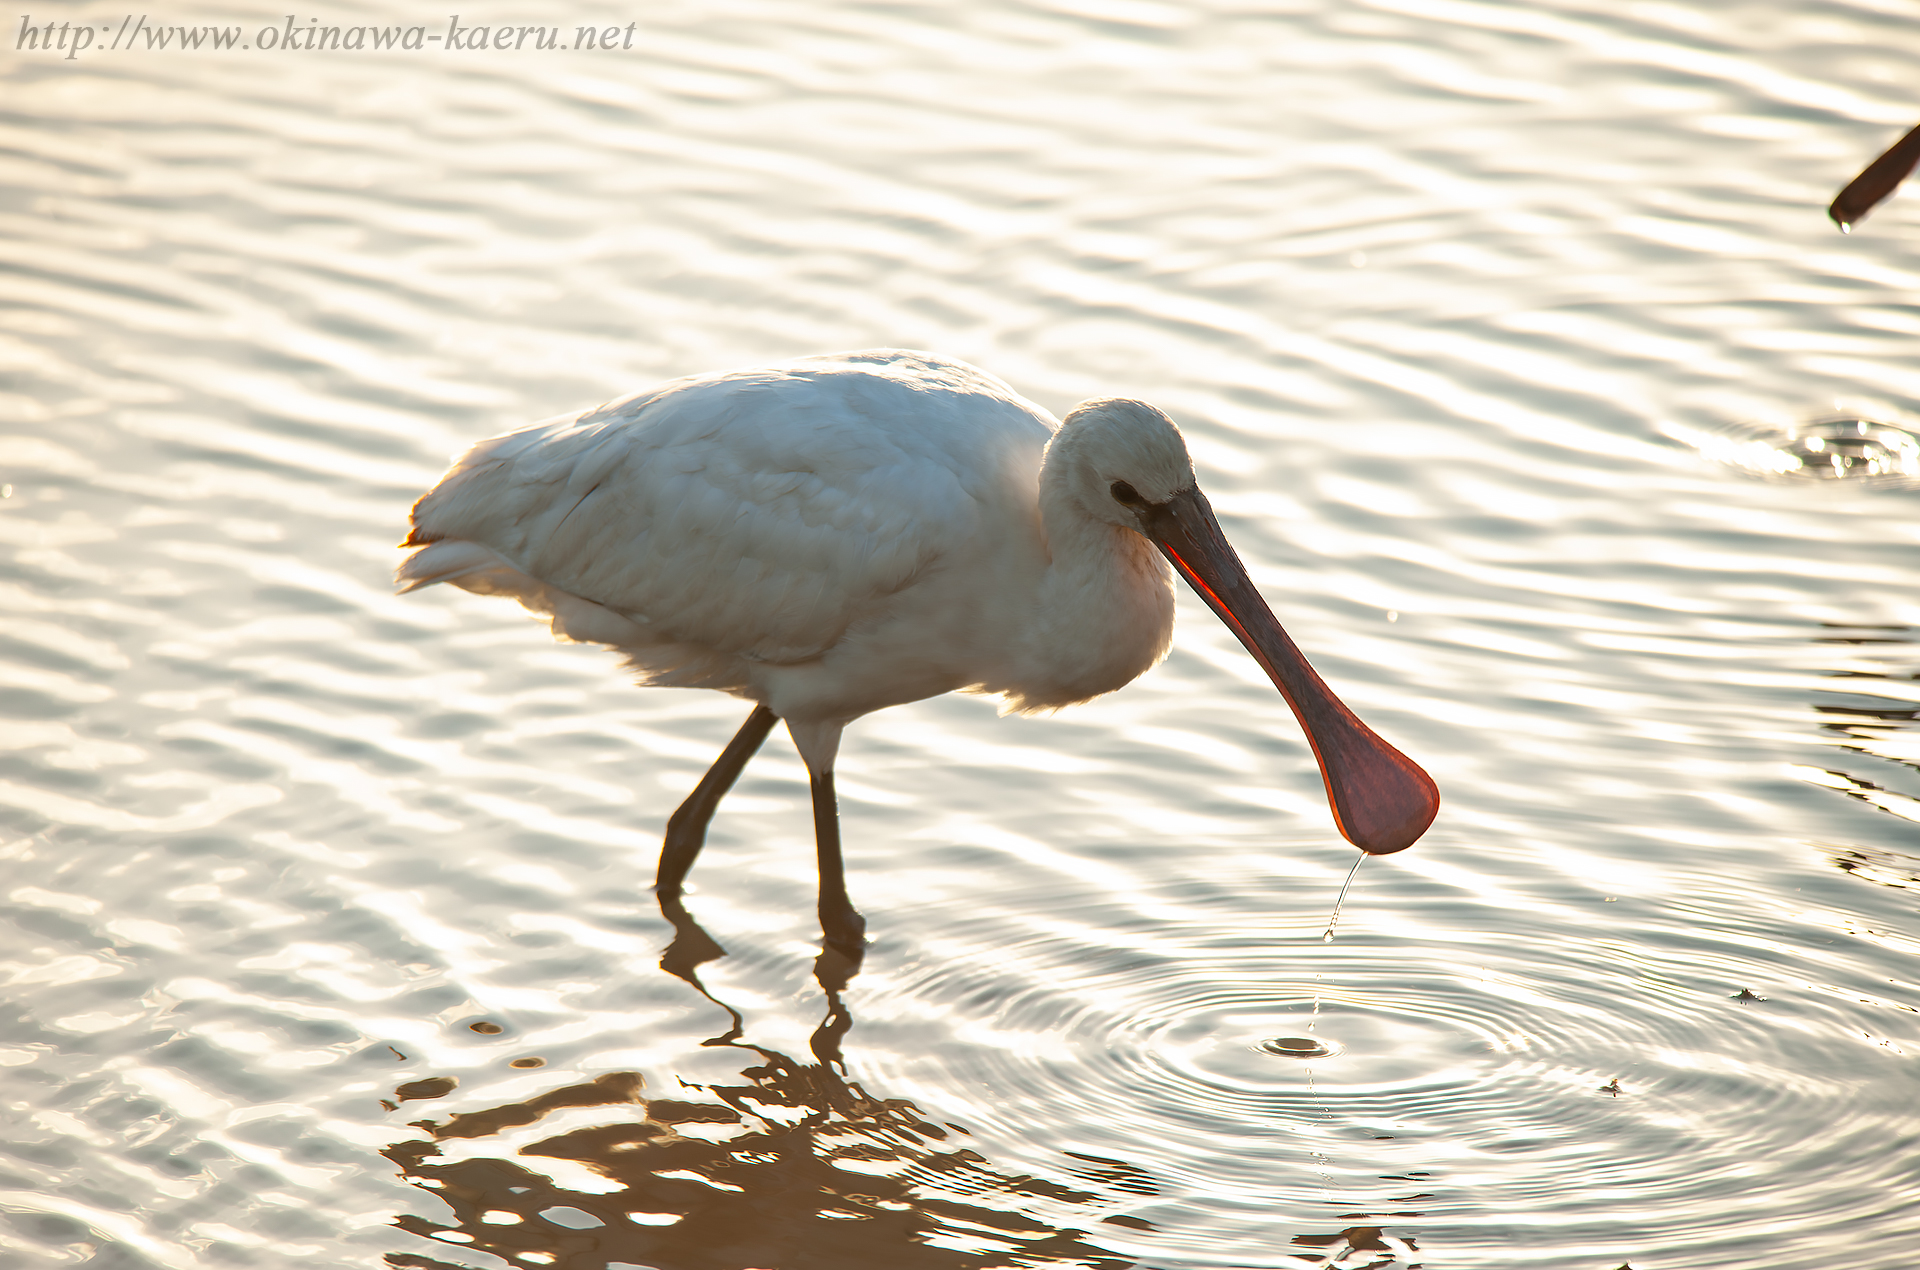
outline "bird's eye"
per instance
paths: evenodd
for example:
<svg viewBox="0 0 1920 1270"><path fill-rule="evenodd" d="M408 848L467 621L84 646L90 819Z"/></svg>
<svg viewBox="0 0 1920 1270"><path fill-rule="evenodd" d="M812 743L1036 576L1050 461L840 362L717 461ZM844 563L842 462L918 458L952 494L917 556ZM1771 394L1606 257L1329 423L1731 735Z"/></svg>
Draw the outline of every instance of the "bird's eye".
<svg viewBox="0 0 1920 1270"><path fill-rule="evenodd" d="M1110 486L1110 492L1113 498L1122 505L1134 510L1145 510L1150 504L1126 481L1115 481Z"/></svg>

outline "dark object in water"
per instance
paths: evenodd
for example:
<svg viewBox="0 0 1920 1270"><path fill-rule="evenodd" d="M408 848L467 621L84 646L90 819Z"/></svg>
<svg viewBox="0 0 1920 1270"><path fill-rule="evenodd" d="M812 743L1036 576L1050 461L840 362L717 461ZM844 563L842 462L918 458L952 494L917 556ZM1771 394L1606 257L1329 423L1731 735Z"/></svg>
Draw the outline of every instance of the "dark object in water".
<svg viewBox="0 0 1920 1270"><path fill-rule="evenodd" d="M1841 191L1829 206L1829 215L1843 232L1849 232L1852 225L1892 192L1920 163L1920 126L1916 126L1872 162Z"/></svg>
<svg viewBox="0 0 1920 1270"><path fill-rule="evenodd" d="M1280 1056L1307 1059L1335 1056L1342 1051L1337 1043L1324 1041L1313 1037L1281 1037L1266 1040L1258 1047L1264 1052Z"/></svg>
<svg viewBox="0 0 1920 1270"><path fill-rule="evenodd" d="M400 1101L433 1099L443 1097L452 1092L458 1085L458 1078L441 1076L427 1078L399 1085L395 1091L395 1097Z"/></svg>

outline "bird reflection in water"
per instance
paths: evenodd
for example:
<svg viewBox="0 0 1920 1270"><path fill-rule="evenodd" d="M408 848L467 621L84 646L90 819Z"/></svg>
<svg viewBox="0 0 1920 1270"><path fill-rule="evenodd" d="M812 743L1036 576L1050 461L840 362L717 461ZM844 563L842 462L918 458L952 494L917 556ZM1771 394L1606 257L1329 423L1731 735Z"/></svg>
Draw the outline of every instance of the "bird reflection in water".
<svg viewBox="0 0 1920 1270"><path fill-rule="evenodd" d="M1038 1215L1076 1211L1084 1220L1145 1229L1148 1224L1114 1210L1153 1190L1136 1167L1103 1160L1085 1174L1102 1189L1079 1190L1032 1177L999 1173L958 1141L963 1131L931 1122L907 1099L875 1097L844 1076L840 1044L852 1021L841 996L860 959L827 943L815 968L829 1011L811 1037L811 1063L744 1040L744 1018L702 985L697 968L725 953L674 898L661 905L676 932L661 965L723 1008L732 1026L705 1046L736 1048L751 1058L739 1084L688 1085L706 1098L647 1098L638 1073L616 1072L517 1103L415 1124L430 1136L395 1144L385 1152L415 1184L429 1189L452 1209L448 1221L403 1214L395 1223L410 1232L522 1264L585 1270L622 1264L669 1270L800 1270L978 1270L1009 1265L1124 1270L1135 1262L1087 1242L1084 1232ZM572 1160L620 1185L610 1194L576 1192L511 1159L443 1160L442 1144L530 1125L563 1108L621 1108L602 1125L569 1131L519 1149L518 1155ZM461 1263L401 1252L387 1257L393 1266L452 1267Z"/></svg>
<svg viewBox="0 0 1920 1270"><path fill-rule="evenodd" d="M1293 1245L1326 1250L1321 1256L1305 1262L1331 1270L1384 1270L1404 1264L1411 1270L1419 1270L1420 1263L1416 1261L1401 1262L1398 1258L1411 1256L1418 1249L1413 1240L1388 1235L1376 1227L1353 1227L1333 1234L1294 1236Z"/></svg>
<svg viewBox="0 0 1920 1270"><path fill-rule="evenodd" d="M966 1130L933 1122L909 1099L876 1097L845 1076L841 1045L853 1022L842 996L864 957L827 939L813 970L827 1000L827 1015L810 1036L811 1063L746 1040L744 1016L702 984L699 967L726 954L676 897L661 895L659 906L675 932L660 965L724 1011L731 1026L702 1046L738 1049L751 1059L737 1084L683 1085L703 1097L648 1098L639 1073L614 1072L520 1102L413 1123L429 1136L396 1143L384 1151L406 1178L445 1201L450 1217L399 1216L397 1227L437 1241L442 1249L488 1253L513 1265L588 1270L627 1266L671 1270L993 1270L1010 1267L1130 1270L1141 1263L1089 1241L1089 1226L1151 1232L1152 1224L1124 1210L1161 1192L1149 1171L1133 1163L1070 1152L1069 1172L1089 1189L998 1171L960 1141ZM531 1125L561 1110L608 1107L607 1123L556 1134L513 1154L572 1161L619 1185L611 1193L575 1191L513 1158L446 1159L442 1144L489 1137ZM1413 1242L1355 1225L1334 1233L1296 1235L1271 1264L1306 1270L1412 1270ZM456 1086L450 1078L427 1078L396 1090L400 1100L442 1097ZM421 1253L391 1253L390 1266L461 1270L471 1265Z"/></svg>

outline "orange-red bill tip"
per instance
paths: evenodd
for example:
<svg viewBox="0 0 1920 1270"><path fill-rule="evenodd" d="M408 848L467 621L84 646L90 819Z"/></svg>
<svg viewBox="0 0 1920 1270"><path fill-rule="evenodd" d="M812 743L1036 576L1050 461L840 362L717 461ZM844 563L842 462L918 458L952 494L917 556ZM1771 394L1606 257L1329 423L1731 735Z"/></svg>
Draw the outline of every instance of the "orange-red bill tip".
<svg viewBox="0 0 1920 1270"><path fill-rule="evenodd" d="M1436 785L1424 770L1372 731L1324 683L1274 617L1222 533L1203 494L1195 487L1148 511L1143 518L1143 529L1268 674L1297 717L1319 763L1332 812L1344 838L1368 854L1383 855L1405 850L1420 838L1438 814L1439 798Z"/></svg>

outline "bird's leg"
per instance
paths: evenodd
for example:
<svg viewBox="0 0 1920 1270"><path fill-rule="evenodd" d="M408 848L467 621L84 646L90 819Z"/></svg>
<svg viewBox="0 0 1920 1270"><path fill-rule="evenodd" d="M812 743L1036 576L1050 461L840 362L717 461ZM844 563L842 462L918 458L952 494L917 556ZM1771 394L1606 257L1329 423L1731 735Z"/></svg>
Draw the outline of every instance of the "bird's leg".
<svg viewBox="0 0 1920 1270"><path fill-rule="evenodd" d="M857 961L864 944L865 920L852 906L846 889L832 770L828 768L810 777L818 857L819 887L818 915L828 944Z"/></svg>
<svg viewBox="0 0 1920 1270"><path fill-rule="evenodd" d="M683 881L703 846L707 827L718 805L771 730L777 718L765 705L758 705L696 787L669 819L657 871L655 889L663 901L679 899Z"/></svg>

